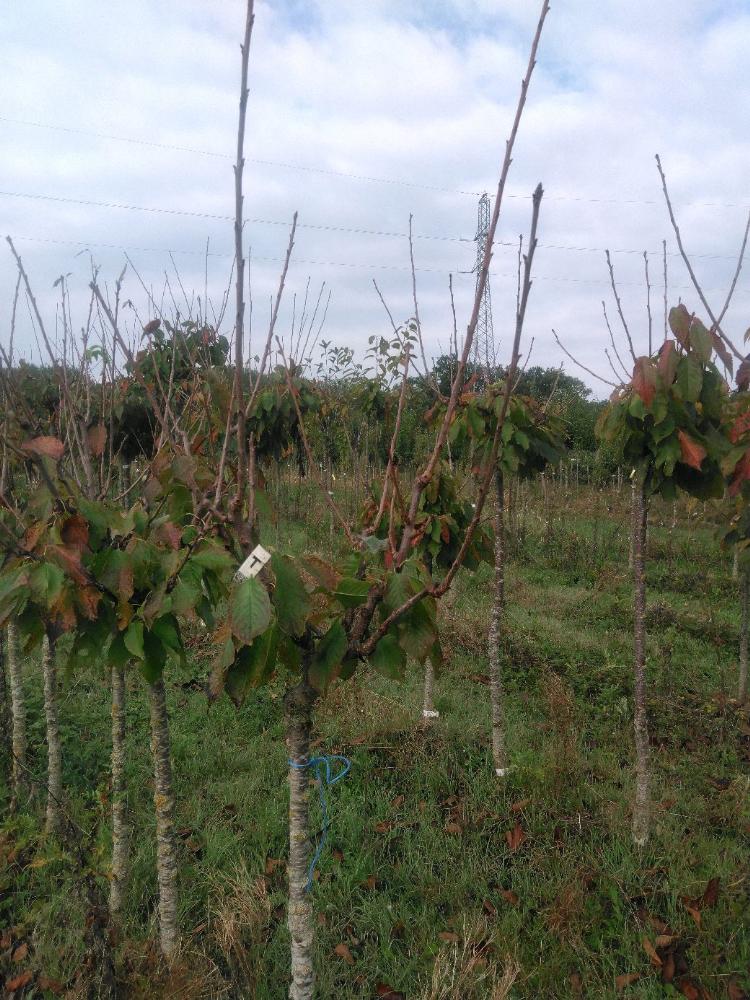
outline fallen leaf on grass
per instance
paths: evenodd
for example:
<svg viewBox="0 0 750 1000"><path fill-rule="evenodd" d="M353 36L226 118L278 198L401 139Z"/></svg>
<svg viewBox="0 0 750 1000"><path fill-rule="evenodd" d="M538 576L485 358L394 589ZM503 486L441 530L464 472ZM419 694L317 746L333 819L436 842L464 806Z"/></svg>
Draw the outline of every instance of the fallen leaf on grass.
<svg viewBox="0 0 750 1000"><path fill-rule="evenodd" d="M656 948L665 948L671 945L676 939L675 935L663 933L656 936L655 943Z"/></svg>
<svg viewBox="0 0 750 1000"><path fill-rule="evenodd" d="M736 981L730 980L727 986L727 995L730 1000L748 1000L748 995Z"/></svg>
<svg viewBox="0 0 750 1000"><path fill-rule="evenodd" d="M381 998L384 1000L406 1000L405 994L392 988L391 986L380 982L376 987L376 997Z"/></svg>
<svg viewBox="0 0 750 1000"><path fill-rule="evenodd" d="M501 890L500 893L503 898L511 905L516 906L520 902L519 898L517 894L511 890Z"/></svg>
<svg viewBox="0 0 750 1000"><path fill-rule="evenodd" d="M526 798L513 803L510 807L511 812L516 813L520 813L532 802L532 798Z"/></svg>
<svg viewBox="0 0 750 1000"><path fill-rule="evenodd" d="M583 991L583 983L582 978L579 973L574 973L570 975L569 980L572 991L576 995L582 995Z"/></svg>
<svg viewBox="0 0 750 1000"><path fill-rule="evenodd" d="M446 823L444 828L445 832L451 834L456 835L460 835L463 831L463 827L457 822L452 821Z"/></svg>
<svg viewBox="0 0 750 1000"><path fill-rule="evenodd" d="M656 967L662 967L662 960L656 951L650 940L646 936L642 940L642 945L650 959L652 964Z"/></svg>
<svg viewBox="0 0 750 1000"><path fill-rule="evenodd" d="M386 833L392 831L396 824L392 821L382 821L375 824L375 831L378 833Z"/></svg>
<svg viewBox="0 0 750 1000"><path fill-rule="evenodd" d="M402 793L393 799L390 804L391 808L395 809L399 809L403 805L405 801L405 797Z"/></svg>
<svg viewBox="0 0 750 1000"><path fill-rule="evenodd" d="M11 979L6 980L5 987L6 991L10 993L23 988L32 980L32 972L27 971Z"/></svg>
<svg viewBox="0 0 750 1000"><path fill-rule="evenodd" d="M348 965L354 965L354 959L348 946L344 943L338 943L334 949L334 953L345 961Z"/></svg>
<svg viewBox="0 0 750 1000"><path fill-rule="evenodd" d="M496 907L489 900L485 899L482 905L483 910L489 917L494 918L497 913Z"/></svg>
<svg viewBox="0 0 750 1000"><path fill-rule="evenodd" d="M675 968L675 958L674 953L671 951L664 956L661 974L662 983L670 983L673 981L676 969Z"/></svg>
<svg viewBox="0 0 750 1000"><path fill-rule="evenodd" d="M57 996L62 995L65 991L65 986L57 980L41 975L37 978L37 987L41 990L45 990L52 993Z"/></svg>
<svg viewBox="0 0 750 1000"><path fill-rule="evenodd" d="M284 859L267 858L265 865L265 874L269 876L273 875L278 868L284 865Z"/></svg>
<svg viewBox="0 0 750 1000"><path fill-rule="evenodd" d="M690 1000L701 1000L702 996L701 990L690 980L685 977L678 982L678 988L681 993Z"/></svg>
<svg viewBox="0 0 750 1000"><path fill-rule="evenodd" d="M13 953L12 958L14 962L21 962L27 957L28 953L28 943L23 943L16 948Z"/></svg>
<svg viewBox="0 0 750 1000"><path fill-rule="evenodd" d="M331 855L334 860L340 863L342 863L344 859L344 854L339 848L335 848L331 851Z"/></svg>
<svg viewBox="0 0 750 1000"><path fill-rule="evenodd" d="M372 891L377 889L379 884L378 880L376 876L371 873L361 884L362 888Z"/></svg>
<svg viewBox="0 0 750 1000"><path fill-rule="evenodd" d="M526 839L526 835L518 821L517 821L512 831L506 831L506 841L511 852L515 852Z"/></svg>
<svg viewBox="0 0 750 1000"><path fill-rule="evenodd" d="M438 933L438 937L441 941L452 943L458 943L460 940L460 936L456 932L448 931L443 931Z"/></svg>
<svg viewBox="0 0 750 1000"><path fill-rule="evenodd" d="M697 927L701 927L701 914L699 909L694 905L695 901L687 897L682 897L682 901L687 911L693 919Z"/></svg>
<svg viewBox="0 0 750 1000"><path fill-rule="evenodd" d="M616 989L621 992L626 988L640 979L640 974L636 973L627 973L616 977L615 982Z"/></svg>
<svg viewBox="0 0 750 1000"><path fill-rule="evenodd" d="M700 901L700 905L703 907L714 907L717 901L720 883L720 877L714 877L709 880Z"/></svg>

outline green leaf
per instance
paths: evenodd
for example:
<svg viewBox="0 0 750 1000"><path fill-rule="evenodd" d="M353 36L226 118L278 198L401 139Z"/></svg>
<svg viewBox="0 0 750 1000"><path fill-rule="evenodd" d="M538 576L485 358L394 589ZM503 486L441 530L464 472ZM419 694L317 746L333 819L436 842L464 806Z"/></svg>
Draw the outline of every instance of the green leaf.
<svg viewBox="0 0 750 1000"><path fill-rule="evenodd" d="M372 586L370 582L353 578L343 578L339 582L334 593L335 598L346 608L355 607L364 603Z"/></svg>
<svg viewBox="0 0 750 1000"><path fill-rule="evenodd" d="M110 665L121 668L126 666L132 658L130 651L126 647L123 634L117 632L112 639L108 652L108 661Z"/></svg>
<svg viewBox="0 0 750 1000"><path fill-rule="evenodd" d="M695 318L691 322L689 333L690 345L691 350L695 353L699 360L705 364L709 362L711 358L713 345L711 336L706 328L699 319Z"/></svg>
<svg viewBox="0 0 750 1000"><path fill-rule="evenodd" d="M161 640L152 632L146 631L143 638L144 648L144 657L140 665L141 672L148 683L153 684L162 674L167 656L167 650Z"/></svg>
<svg viewBox="0 0 750 1000"><path fill-rule="evenodd" d="M272 598L280 628L292 636L299 636L304 632L308 615L310 611L310 601L301 577L293 561L287 556L272 554L271 564L276 580Z"/></svg>
<svg viewBox="0 0 750 1000"><path fill-rule="evenodd" d="M193 552L190 561L205 569L208 569L218 573L225 572L230 572L235 568L233 560L227 551L222 547L215 543L206 542L200 548Z"/></svg>
<svg viewBox="0 0 750 1000"><path fill-rule="evenodd" d="M696 402L699 398L702 386L703 376L701 365L695 357L685 356L680 359L675 380L675 390L680 398L685 402Z"/></svg>
<svg viewBox="0 0 750 1000"><path fill-rule="evenodd" d="M266 630L271 620L272 610L268 594L257 578L249 578L242 581L236 588L231 597L230 608L230 621L233 634L242 642L248 644L252 642L254 638Z"/></svg>
<svg viewBox="0 0 750 1000"><path fill-rule="evenodd" d="M337 619L331 626L319 642L315 650L310 666L309 678L312 685L320 691L324 691L337 675L337 668L345 655L348 645L347 639L341 621Z"/></svg>
<svg viewBox="0 0 750 1000"><path fill-rule="evenodd" d="M145 655L144 646L144 629L143 622L136 619L130 623L123 636L124 645L133 657L143 660Z"/></svg>
<svg viewBox="0 0 750 1000"><path fill-rule="evenodd" d="M225 686L227 693L237 708L242 704L251 690L267 682L271 676L276 662L276 653L278 642L278 629L274 625L254 640L252 644L239 650L226 675Z"/></svg>
<svg viewBox="0 0 750 1000"><path fill-rule="evenodd" d="M374 669L388 678L402 680L406 663L406 653L401 647L395 635L388 633L379 640L371 657L371 663Z"/></svg>

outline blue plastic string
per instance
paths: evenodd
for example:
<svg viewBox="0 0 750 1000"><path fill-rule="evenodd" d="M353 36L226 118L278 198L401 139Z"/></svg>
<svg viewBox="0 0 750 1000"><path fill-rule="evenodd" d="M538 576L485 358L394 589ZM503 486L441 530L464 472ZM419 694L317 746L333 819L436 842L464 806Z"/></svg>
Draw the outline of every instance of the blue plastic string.
<svg viewBox="0 0 750 1000"><path fill-rule="evenodd" d="M308 870L308 878L305 891L309 892L313 883L314 872L325 845L330 824L326 794L326 788L335 784L347 774L351 767L351 761L344 756L335 754L312 757L305 763L299 763L289 759L288 763L290 767L300 770L308 768L313 768L318 783L322 818L322 824L321 835ZM342 769L332 777L331 770L332 762L342 763Z"/></svg>

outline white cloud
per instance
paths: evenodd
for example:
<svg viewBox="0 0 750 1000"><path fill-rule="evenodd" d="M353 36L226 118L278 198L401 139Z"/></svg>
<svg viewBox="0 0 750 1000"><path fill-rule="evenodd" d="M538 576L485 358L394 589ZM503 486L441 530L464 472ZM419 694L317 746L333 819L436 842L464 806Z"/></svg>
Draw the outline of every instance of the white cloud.
<svg viewBox="0 0 750 1000"><path fill-rule="evenodd" d="M400 0L259 4L252 48L246 179L247 217L286 221L297 208L303 223L404 233L412 211L416 233L468 237L470 242L416 240L421 311L431 350L447 343L450 323L446 274L472 268L476 199L457 191L493 190L538 8L525 0ZM528 226L529 194L539 179L546 185L539 239L545 245L658 250L664 237L672 242L652 154L661 152L688 245L694 252L730 257L737 252L744 211L726 204L749 204L750 148L745 124L750 114L744 62L750 41L750 20L742 3L705 0L572 1L552 5L516 151L500 239L511 242ZM223 215L233 211L232 169L243 3L194 0L176 7L143 0L63 5L33 0L4 14L2 116L210 150L223 156L203 156L0 122L4 154L0 169L0 189ZM53 318L52 281L63 270L85 291L88 263L75 246L34 241L42 239L177 249L183 283L202 292L205 239L217 253L232 254L231 223L181 216L1 197L2 231L36 240L17 240L41 300ZM325 335L332 340L361 347L388 323L371 285L375 276L397 317L406 318L413 310L405 239L301 228L289 287L302 295L308 274L334 288ZM586 364L603 370L601 300L609 297L603 253L540 247L529 319L536 364L556 364L562 359L549 330L554 326ZM288 238L284 227L250 225L256 320L275 289L279 265L258 258L281 258ZM497 250L493 288L496 334L507 343L515 295L515 248ZM635 328L645 329L643 261L636 253L614 255L624 303ZM716 302L733 269L732 259L695 262ZM169 256L144 250L132 253L148 285L161 287ZM412 180L414 187L377 183L253 162L271 160L366 176ZM729 325L736 332L746 328L750 281L744 276ZM669 257L673 295L695 302L679 259ZM210 291L219 300L230 262L230 257L211 259ZM14 269L7 254L0 269L0 302L9 314ZM467 317L474 278L466 274L455 277L459 316ZM111 281L120 271L122 252L91 246ZM653 295L660 300L661 259L652 259ZM136 281L127 290L142 300ZM32 345L26 322L20 334Z"/></svg>

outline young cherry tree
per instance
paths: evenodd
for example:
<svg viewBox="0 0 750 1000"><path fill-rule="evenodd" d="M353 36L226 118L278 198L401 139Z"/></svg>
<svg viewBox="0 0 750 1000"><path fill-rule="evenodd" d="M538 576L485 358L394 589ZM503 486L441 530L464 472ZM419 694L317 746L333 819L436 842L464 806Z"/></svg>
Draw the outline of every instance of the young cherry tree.
<svg viewBox="0 0 750 1000"><path fill-rule="evenodd" d="M512 394L505 418L494 478L495 492L494 519L494 582L492 612L488 642L490 677L491 726L493 765L497 777L504 778L509 769L504 716L502 662L504 653L505 611L505 550L504 483L507 475L516 475L519 479L543 472L548 465L555 465L561 460L564 450L562 423L532 398ZM452 437L457 441L466 436L475 442L478 463L481 468L486 450L490 448L501 412L505 387L503 383L487 386L483 393L464 394L461 410L452 428ZM526 271L528 276L535 247L534 230L526 259ZM523 323L524 299L519 305L518 322Z"/></svg>
<svg viewBox="0 0 750 1000"><path fill-rule="evenodd" d="M647 842L650 830L650 778L646 667L646 545L649 498L656 495L673 502L679 490L703 499L720 498L724 492L722 465L729 448L722 428L727 387L713 360L716 340L705 326L682 305L669 313L669 323L675 339L666 339L655 356L637 357L630 383L614 390L608 407L601 415L597 429L601 438L621 450L625 461L635 469L634 556L634 689L635 787L632 828L634 842L641 847Z"/></svg>

